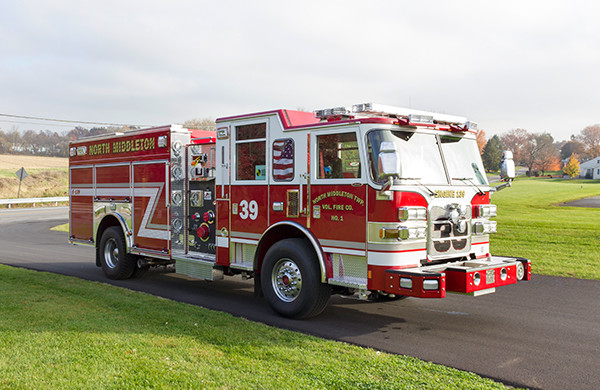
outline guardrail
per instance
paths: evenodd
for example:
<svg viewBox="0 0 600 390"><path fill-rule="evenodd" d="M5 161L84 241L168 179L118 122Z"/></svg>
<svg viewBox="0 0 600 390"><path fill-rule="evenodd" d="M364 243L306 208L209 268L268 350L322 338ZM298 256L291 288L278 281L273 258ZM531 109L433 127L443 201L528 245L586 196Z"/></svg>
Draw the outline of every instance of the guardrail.
<svg viewBox="0 0 600 390"><path fill-rule="evenodd" d="M60 202L69 202L69 197L65 196L66 197L53 197L31 198L26 198L4 199L0 199L0 205L7 205L8 208L11 208L11 205L16 204L32 204L34 208L37 203L55 203L56 206Z"/></svg>

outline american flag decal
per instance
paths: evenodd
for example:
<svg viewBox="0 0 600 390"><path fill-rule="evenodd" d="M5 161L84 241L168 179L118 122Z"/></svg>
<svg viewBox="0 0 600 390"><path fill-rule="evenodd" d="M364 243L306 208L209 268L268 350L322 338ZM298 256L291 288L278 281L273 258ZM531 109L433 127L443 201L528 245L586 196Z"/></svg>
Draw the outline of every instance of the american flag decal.
<svg viewBox="0 0 600 390"><path fill-rule="evenodd" d="M294 143L292 139L285 139L283 140L276 140L273 144L273 178L276 180L292 180L294 176Z"/></svg>

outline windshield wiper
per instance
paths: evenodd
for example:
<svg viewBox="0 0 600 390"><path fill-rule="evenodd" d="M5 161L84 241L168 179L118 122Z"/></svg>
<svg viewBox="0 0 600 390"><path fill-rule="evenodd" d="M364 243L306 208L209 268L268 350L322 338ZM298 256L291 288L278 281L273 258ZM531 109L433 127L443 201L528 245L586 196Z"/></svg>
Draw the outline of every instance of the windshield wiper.
<svg viewBox="0 0 600 390"><path fill-rule="evenodd" d="M485 193L478 185L473 182L473 178L470 178L467 177L463 178L452 178L452 180L456 180L460 181L467 182L476 187L480 195L485 195Z"/></svg>
<svg viewBox="0 0 600 390"><path fill-rule="evenodd" d="M422 183L420 181L421 178L405 177L398 177L399 180L411 180L416 181L416 182L427 190L431 196L435 195L435 192Z"/></svg>

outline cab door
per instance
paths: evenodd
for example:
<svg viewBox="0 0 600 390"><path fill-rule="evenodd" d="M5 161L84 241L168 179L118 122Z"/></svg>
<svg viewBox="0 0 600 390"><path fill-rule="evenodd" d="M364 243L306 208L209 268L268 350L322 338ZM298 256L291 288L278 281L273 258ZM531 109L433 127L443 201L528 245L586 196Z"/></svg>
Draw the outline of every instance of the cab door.
<svg viewBox="0 0 600 390"><path fill-rule="evenodd" d="M366 204L367 188L363 165L360 160L362 155L358 135L358 128L353 128L346 131L331 131L314 133L311 139L312 150L314 157L311 162L311 191L310 195L311 229L323 244L332 246L336 248L351 249L362 248L354 254L364 253L366 238Z"/></svg>

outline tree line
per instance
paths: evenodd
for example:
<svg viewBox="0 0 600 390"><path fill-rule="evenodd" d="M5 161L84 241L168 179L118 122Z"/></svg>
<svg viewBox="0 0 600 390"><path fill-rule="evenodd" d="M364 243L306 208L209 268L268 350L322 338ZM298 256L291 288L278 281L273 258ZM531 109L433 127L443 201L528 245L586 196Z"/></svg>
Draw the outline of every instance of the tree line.
<svg viewBox="0 0 600 390"><path fill-rule="evenodd" d="M94 127L89 129L79 126L77 126L66 132L62 133L46 130L41 130L37 132L30 130L23 132L18 131L17 129L7 132L0 130L0 154L21 154L57 157L68 157L69 142L76 141L84 137L116 132L121 132L129 130L136 129L136 127ZM187 128L194 129L215 130L216 126L214 120L210 118L201 118L197 119L191 119L184 122L183 126Z"/></svg>
<svg viewBox="0 0 600 390"><path fill-rule="evenodd" d="M20 132L16 129L9 132L0 131L0 154L7 154L34 155L56 157L68 157L69 142L78 140L83 137L92 136L119 131L124 131L132 129L131 127L96 127L89 129L77 126L66 133L59 133L54 131L42 130L36 132L32 130L28 130L24 132Z"/></svg>
<svg viewBox="0 0 600 390"><path fill-rule="evenodd" d="M521 128L514 129L500 135L495 135L486 141L485 132L481 129L476 136L486 171L498 171L500 168L503 150L512 150L515 164L527 167L527 175L536 175L543 174L548 171L555 171L560 170L571 160L577 163L586 161L600 156L600 124L585 127L578 135L572 135L568 141L556 142L548 132L538 133L533 133Z"/></svg>

